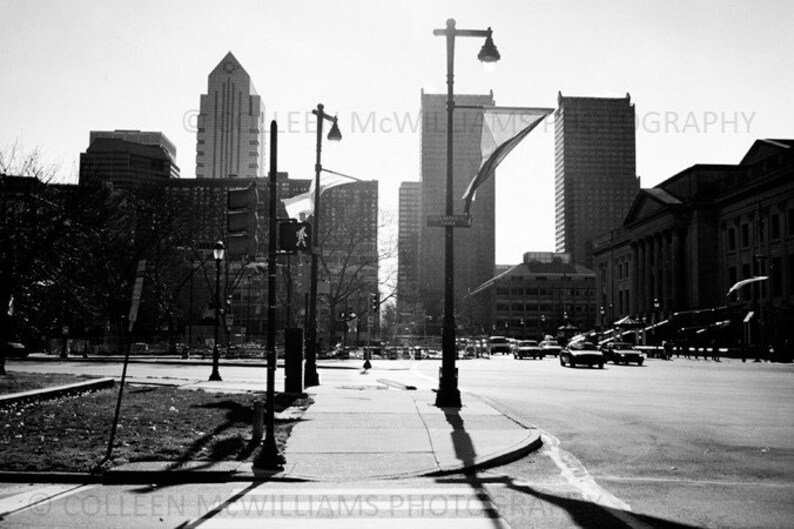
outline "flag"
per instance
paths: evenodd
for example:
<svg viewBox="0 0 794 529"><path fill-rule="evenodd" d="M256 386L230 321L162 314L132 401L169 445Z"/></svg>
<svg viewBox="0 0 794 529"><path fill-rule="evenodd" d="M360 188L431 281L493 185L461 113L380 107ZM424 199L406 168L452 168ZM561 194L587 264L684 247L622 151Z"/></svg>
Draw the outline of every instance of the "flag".
<svg viewBox="0 0 794 529"><path fill-rule="evenodd" d="M464 213L468 213L477 188L489 178L502 160L547 116L555 109L543 108L484 107L481 141L481 150L482 160L478 173L471 181L462 198L465 202Z"/></svg>
<svg viewBox="0 0 794 529"><path fill-rule="evenodd" d="M750 278L736 282L729 290L726 295L730 295L734 291L739 289L747 284L758 281L767 280L769 276L757 276Z"/></svg>
<svg viewBox="0 0 794 529"><path fill-rule="evenodd" d="M300 220L300 216L308 217L313 213L314 205L314 196L315 180L313 179L308 192L288 198L282 200L286 210L288 217ZM323 174L320 175L320 196L328 189L340 185L361 181L359 179L331 171L323 169Z"/></svg>

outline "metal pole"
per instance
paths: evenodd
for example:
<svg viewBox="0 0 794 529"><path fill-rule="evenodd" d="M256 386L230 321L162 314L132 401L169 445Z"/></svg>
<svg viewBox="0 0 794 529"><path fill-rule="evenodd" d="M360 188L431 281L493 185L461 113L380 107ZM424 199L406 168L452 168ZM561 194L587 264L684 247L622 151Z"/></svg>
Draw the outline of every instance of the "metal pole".
<svg viewBox="0 0 794 529"><path fill-rule="evenodd" d="M276 336L276 294L277 264L276 260L277 252L276 242L277 188L277 122L272 120L270 130L270 166L269 189L268 269L268 297L267 320L267 372L266 405L266 433L261 449L254 462L256 468L281 469L285 461L284 457L279 452L275 439L274 425L275 403L275 393L274 388L275 382L276 360L275 340Z"/></svg>
<svg viewBox="0 0 794 529"><path fill-rule="evenodd" d="M188 351L192 345L192 333L193 311L193 275L195 271L193 268L193 261L191 258L190 290L189 297L188 334L188 341L186 351Z"/></svg>
<svg viewBox="0 0 794 529"><path fill-rule="evenodd" d="M306 360L304 370L304 383L306 387L319 385L319 378L316 367L317 343L317 292L318 270L318 241L320 237L320 184L322 139L324 116L324 108L323 104L318 104L316 112L317 118L316 145L315 180L314 191L314 202L312 230L315 241L311 256L310 286L308 320L306 339Z"/></svg>
<svg viewBox="0 0 794 529"><path fill-rule="evenodd" d="M456 367L454 301L454 239L452 226L446 226L445 231L445 268L444 311L442 326L442 366L440 371L439 386L435 405L439 407L461 407L461 401L457 381L457 371ZM447 153L446 176L446 215L452 215L454 211L453 204L453 126L454 100L454 62L455 40L455 19L448 19L446 31L447 69Z"/></svg>
<svg viewBox="0 0 794 529"><path fill-rule="evenodd" d="M215 259L216 267L215 309L214 332L214 339L212 365L212 371L209 380L212 381L222 381L221 377L219 373L219 358L218 335L219 321L220 299L220 259Z"/></svg>

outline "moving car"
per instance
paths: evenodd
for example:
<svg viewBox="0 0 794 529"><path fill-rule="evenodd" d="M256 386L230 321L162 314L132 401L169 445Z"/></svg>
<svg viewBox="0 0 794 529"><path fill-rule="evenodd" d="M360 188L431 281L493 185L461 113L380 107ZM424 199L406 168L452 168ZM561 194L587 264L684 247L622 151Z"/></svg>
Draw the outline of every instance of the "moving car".
<svg viewBox="0 0 794 529"><path fill-rule="evenodd" d="M637 363L638 367L642 365L645 359L646 355L634 347L631 343L625 342L609 342L601 347L601 351L604 353L606 361L611 361L616 364L623 363Z"/></svg>
<svg viewBox="0 0 794 529"><path fill-rule="evenodd" d="M537 341L531 340L523 340L518 342L513 354L515 359L522 359L530 356L534 359L542 359L545 355L545 351L539 346Z"/></svg>
<svg viewBox="0 0 794 529"><path fill-rule="evenodd" d="M543 349L545 354L553 355L558 356L562 349L562 346L555 340L544 340L540 342L539 346Z"/></svg>
<svg viewBox="0 0 794 529"><path fill-rule="evenodd" d="M605 356L593 343L585 341L576 341L568 344L560 353L559 357L561 366L565 366L567 362L569 367L574 367L578 365L587 365L591 367L595 365L602 369L605 362Z"/></svg>
<svg viewBox="0 0 794 529"><path fill-rule="evenodd" d="M505 354L511 354L511 348L509 339L503 336L491 336L489 339L489 354L493 355L498 353Z"/></svg>

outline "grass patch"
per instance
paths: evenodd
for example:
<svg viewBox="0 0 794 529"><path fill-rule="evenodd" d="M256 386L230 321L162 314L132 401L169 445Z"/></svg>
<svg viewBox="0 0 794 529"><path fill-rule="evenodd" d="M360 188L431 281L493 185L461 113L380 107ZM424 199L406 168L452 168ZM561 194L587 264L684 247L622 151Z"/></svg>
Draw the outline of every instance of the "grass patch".
<svg viewBox="0 0 794 529"><path fill-rule="evenodd" d="M29 373L25 372L7 371L7 375L0 377L0 395L4 395L57 386L87 381L99 377L87 375L57 374Z"/></svg>
<svg viewBox="0 0 794 529"><path fill-rule="evenodd" d="M254 397L250 394L226 394L174 388L157 388L126 386L111 464L115 465L137 461L170 461L177 463L191 461L242 461L252 459L256 447L251 442ZM47 401L5 406L0 409L0 470L90 471L105 457L117 397L117 388ZM291 406L309 407L311 399L298 399L279 394L275 401L276 412ZM277 444L282 451L295 421L277 421L275 431Z"/></svg>

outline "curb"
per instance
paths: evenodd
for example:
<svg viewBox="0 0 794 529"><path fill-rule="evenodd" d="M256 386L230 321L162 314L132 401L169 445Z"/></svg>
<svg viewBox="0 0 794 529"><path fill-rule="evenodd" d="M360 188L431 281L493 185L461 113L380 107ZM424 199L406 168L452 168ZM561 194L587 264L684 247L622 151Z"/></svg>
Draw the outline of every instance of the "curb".
<svg viewBox="0 0 794 529"><path fill-rule="evenodd" d="M73 362L98 363L123 363L124 358L119 356L99 356L87 357L71 356L65 359L55 356L30 356L23 358L13 358L12 360L22 363L29 362L62 362L66 361ZM211 366L211 359L182 359L174 357L154 357L138 358L130 357L129 364L154 364L182 366L186 365L201 366ZM228 361L220 358L219 367L254 367L267 368L265 359L256 358L249 361L240 361L236 360ZM317 369L339 369L352 370L361 369L357 366L322 364L317 363ZM286 366L282 360L277 363L277 368L282 369Z"/></svg>
<svg viewBox="0 0 794 529"><path fill-rule="evenodd" d="M404 384L399 382L388 379L378 378L380 379L376 379L376 382L392 387L402 390L417 390L416 386Z"/></svg>
<svg viewBox="0 0 794 529"><path fill-rule="evenodd" d="M103 378L59 386L16 393L0 396L0 406L33 400L48 400L75 393L90 391L94 391L113 387L115 383L114 377L105 377Z"/></svg>

